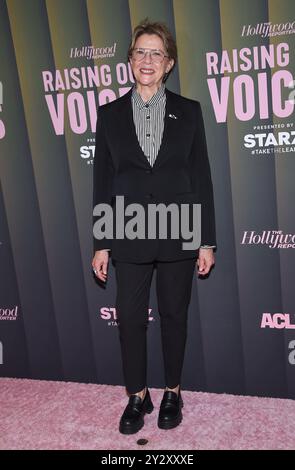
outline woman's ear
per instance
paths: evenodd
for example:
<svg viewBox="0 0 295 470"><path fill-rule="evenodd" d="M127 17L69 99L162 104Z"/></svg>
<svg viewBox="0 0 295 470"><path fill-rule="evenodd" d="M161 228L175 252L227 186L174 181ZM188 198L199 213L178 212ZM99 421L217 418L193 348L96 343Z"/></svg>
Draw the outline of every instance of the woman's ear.
<svg viewBox="0 0 295 470"><path fill-rule="evenodd" d="M170 59L170 61L168 63L168 71L167 69L166 73L169 73L172 68L173 68L175 60L174 62L174 59Z"/></svg>

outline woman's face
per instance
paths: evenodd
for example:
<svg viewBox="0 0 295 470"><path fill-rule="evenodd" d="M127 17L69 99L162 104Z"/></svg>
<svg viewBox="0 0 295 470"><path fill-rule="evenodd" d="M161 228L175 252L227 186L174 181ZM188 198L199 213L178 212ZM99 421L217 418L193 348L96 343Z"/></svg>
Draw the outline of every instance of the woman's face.
<svg viewBox="0 0 295 470"><path fill-rule="evenodd" d="M174 59L169 59L165 56L162 63L155 63L148 52L143 59L139 61L135 61L131 56L130 62L135 80L138 83L145 86L160 86L165 73L169 72L174 63ZM167 51L165 50L163 41L157 34L142 34L136 41L134 48L141 48L161 51L167 56Z"/></svg>

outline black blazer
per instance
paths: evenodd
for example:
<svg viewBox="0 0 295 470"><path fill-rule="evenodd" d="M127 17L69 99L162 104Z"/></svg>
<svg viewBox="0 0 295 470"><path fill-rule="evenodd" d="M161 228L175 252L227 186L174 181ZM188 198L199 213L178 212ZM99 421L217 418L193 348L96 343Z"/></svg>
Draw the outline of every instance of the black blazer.
<svg viewBox="0 0 295 470"><path fill-rule="evenodd" d="M139 144L134 123L131 98L132 89L114 101L99 107L96 130L96 144L93 167L93 207L102 202L114 205L116 195L124 195L125 206L132 202L138 202L145 206L149 203L201 203L201 245L216 245L213 191L202 112L199 101L182 97L166 88L166 109L163 136L160 149L153 167L149 163ZM120 239L116 238L98 240L94 237L94 251L110 247L112 259L129 262L150 262L156 257L160 260L178 260L196 256L196 250L183 250L181 245L184 240L182 238L176 239ZM93 224L99 217L93 216ZM171 118L172 113L177 119Z"/></svg>

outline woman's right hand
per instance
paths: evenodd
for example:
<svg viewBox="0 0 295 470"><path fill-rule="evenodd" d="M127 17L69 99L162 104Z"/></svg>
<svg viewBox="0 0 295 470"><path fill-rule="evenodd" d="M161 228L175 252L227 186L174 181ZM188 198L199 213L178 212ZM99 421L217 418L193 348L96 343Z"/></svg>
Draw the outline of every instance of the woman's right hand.
<svg viewBox="0 0 295 470"><path fill-rule="evenodd" d="M107 278L108 265L109 259L109 252L106 250L98 250L97 252L96 250L94 257L92 261L92 266L96 271L95 275L98 278L102 281L105 282Z"/></svg>

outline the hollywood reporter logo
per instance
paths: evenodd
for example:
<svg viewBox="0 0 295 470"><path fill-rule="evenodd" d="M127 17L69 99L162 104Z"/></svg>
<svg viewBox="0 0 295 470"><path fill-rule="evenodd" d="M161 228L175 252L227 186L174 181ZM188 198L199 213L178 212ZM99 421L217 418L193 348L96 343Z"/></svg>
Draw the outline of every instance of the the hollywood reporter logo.
<svg viewBox="0 0 295 470"><path fill-rule="evenodd" d="M284 249L295 248L295 234L289 233L285 233L281 230L265 230L259 233L255 231L244 231L244 233L241 242L242 245L265 245L272 249L276 248L280 249Z"/></svg>
<svg viewBox="0 0 295 470"><path fill-rule="evenodd" d="M177 239L192 240L189 242L182 242L182 250L196 250L200 247L201 241L201 204L191 203L171 203L167 205L163 203L147 203L147 214L144 206L139 203L124 204L124 196L116 196L115 209L109 203L100 203L95 206L93 212L93 216L99 216L99 219L94 223L93 230L94 237L99 240L126 239L132 240L137 239L157 239L157 234L160 239ZM171 223L168 224L168 217L170 216ZM170 233L168 236L168 225L170 226ZM116 223L114 227L114 210ZM190 209L192 206L192 218ZM128 217L127 222L124 217Z"/></svg>
<svg viewBox="0 0 295 470"><path fill-rule="evenodd" d="M273 24L270 20L269 22L258 23L254 26L251 24L243 25L241 35L242 37L255 36L257 35L262 37L262 38L274 36L278 36L290 34L295 32L295 21L290 21L283 23L277 23Z"/></svg>
<svg viewBox="0 0 295 470"><path fill-rule="evenodd" d="M18 316L18 305L17 305L13 308L0 308L0 321L7 320L5 321L17 320Z"/></svg>

